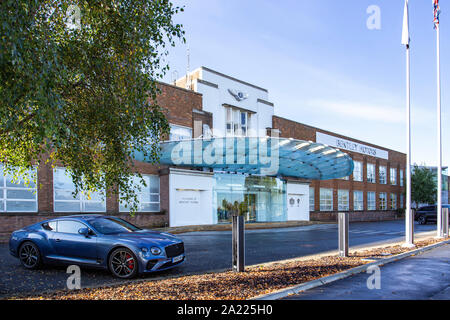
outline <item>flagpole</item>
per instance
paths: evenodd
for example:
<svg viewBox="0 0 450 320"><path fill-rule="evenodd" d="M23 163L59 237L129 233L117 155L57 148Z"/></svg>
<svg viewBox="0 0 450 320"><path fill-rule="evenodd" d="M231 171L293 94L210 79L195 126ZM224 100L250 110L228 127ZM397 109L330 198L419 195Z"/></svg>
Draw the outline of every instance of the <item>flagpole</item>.
<svg viewBox="0 0 450 320"><path fill-rule="evenodd" d="M405 224L405 242L404 246L409 247L414 247L414 242L413 221L411 206L411 128L410 103L410 47L408 43L406 46L406 83L407 81L406 90L406 111L407 133L407 157L406 178L406 201Z"/></svg>
<svg viewBox="0 0 450 320"><path fill-rule="evenodd" d="M406 173L406 200L405 223L405 240L404 247L414 247L414 236L413 225L414 221L411 208L411 137L410 94L410 49L409 26L409 15L408 0L405 0L402 39L402 43L406 46L406 127L407 131L406 138L407 151L406 154L407 158L405 171Z"/></svg>
<svg viewBox="0 0 450 320"><path fill-rule="evenodd" d="M441 94L440 59L440 25L438 24L436 25L437 45L437 127L438 157L437 180L437 237L443 237L442 218L442 145L441 114Z"/></svg>

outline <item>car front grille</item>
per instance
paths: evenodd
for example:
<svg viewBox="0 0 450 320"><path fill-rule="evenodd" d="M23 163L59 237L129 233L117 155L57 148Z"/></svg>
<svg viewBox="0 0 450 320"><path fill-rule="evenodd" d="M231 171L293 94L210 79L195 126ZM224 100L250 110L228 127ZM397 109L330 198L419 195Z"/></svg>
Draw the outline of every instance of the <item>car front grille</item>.
<svg viewBox="0 0 450 320"><path fill-rule="evenodd" d="M184 253L184 244L183 242L175 244L171 245L165 247L166 256L169 258L172 258L180 255Z"/></svg>

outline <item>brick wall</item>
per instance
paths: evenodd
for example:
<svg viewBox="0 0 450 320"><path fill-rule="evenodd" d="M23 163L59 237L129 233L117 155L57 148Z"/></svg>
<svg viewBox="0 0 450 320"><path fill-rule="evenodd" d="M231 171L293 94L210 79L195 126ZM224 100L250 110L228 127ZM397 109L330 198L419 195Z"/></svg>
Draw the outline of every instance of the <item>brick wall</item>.
<svg viewBox="0 0 450 320"><path fill-rule="evenodd" d="M200 111L200 115L195 116L205 123L212 124L212 115L202 111L202 95L198 93L168 84L162 83L157 83L161 93L157 98L157 102L163 109L169 123L188 127L192 127L194 119L193 110ZM43 164L38 169L38 213L1 213L0 238L4 238L9 235L12 231L43 220L59 216L71 215L67 212L64 213L54 212L53 195L53 170L50 164ZM107 214L119 216L139 226L145 226L160 227L167 226L169 221L169 197L168 174L161 174L160 179L160 212L148 212L136 213L133 218L127 213L119 213L119 208L118 195L114 193L112 189L107 192L106 203L106 210ZM160 173L167 172L167 166L159 166L137 161L133 161L134 171L143 174L147 174L160 175Z"/></svg>
<svg viewBox="0 0 450 320"><path fill-rule="evenodd" d="M350 176L348 180L339 179L318 181L319 180L313 180L310 185L314 190L314 203L315 209L310 215L312 220L335 221L338 208L338 190L349 190L349 210L353 212L353 190L363 191L364 198L364 208L367 209L367 192L376 192L376 211L359 211L351 213L351 221L367 221L385 219L392 219L396 217L396 210L379 211L380 207L378 196L379 192L386 192L388 210L390 202L390 194L393 193L397 195L397 207L400 208L400 194L404 192L404 188L399 186L400 178L400 169L405 170L406 162L406 155L402 153L348 137L324 130L279 117L273 116L273 129L278 129L280 137L311 141L316 141L316 132L320 132L384 150L388 151L388 160L373 157L358 153L342 150L351 156L353 160L363 162L363 182L353 181L353 175ZM320 188L326 188L333 189L333 211L327 212L320 211ZM367 182L367 163L372 163L376 165L376 183L371 183ZM386 166L387 171L386 184L379 184L379 166ZM391 166L397 168L397 185L390 185L390 170Z"/></svg>

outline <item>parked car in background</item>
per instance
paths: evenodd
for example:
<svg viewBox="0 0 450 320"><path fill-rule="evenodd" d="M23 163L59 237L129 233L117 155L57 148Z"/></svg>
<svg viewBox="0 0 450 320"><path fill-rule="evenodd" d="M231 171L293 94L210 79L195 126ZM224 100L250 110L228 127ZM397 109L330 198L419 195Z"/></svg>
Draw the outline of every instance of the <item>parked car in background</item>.
<svg viewBox="0 0 450 320"><path fill-rule="evenodd" d="M36 269L45 264L71 264L101 268L109 270L114 276L127 279L142 273L164 270L177 266L185 260L184 245L183 241L171 234L141 229L120 218L101 215L75 215L46 220L13 232L10 238L9 245L11 255L17 257L26 269Z"/></svg>
<svg viewBox="0 0 450 320"><path fill-rule="evenodd" d="M415 220L420 224L426 224L429 222L436 222L437 220L437 207L436 205L433 205L429 206L423 206L416 210L415 215ZM450 208L450 205L446 204L442 204L442 208Z"/></svg>

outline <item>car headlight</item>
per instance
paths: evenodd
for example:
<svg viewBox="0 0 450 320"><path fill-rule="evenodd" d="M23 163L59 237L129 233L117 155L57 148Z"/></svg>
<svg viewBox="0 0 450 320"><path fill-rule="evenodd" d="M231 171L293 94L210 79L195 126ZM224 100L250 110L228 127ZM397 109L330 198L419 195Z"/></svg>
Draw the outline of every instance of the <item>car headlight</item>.
<svg viewBox="0 0 450 320"><path fill-rule="evenodd" d="M157 247L151 247L150 250L153 255L160 255L161 253L161 249Z"/></svg>

